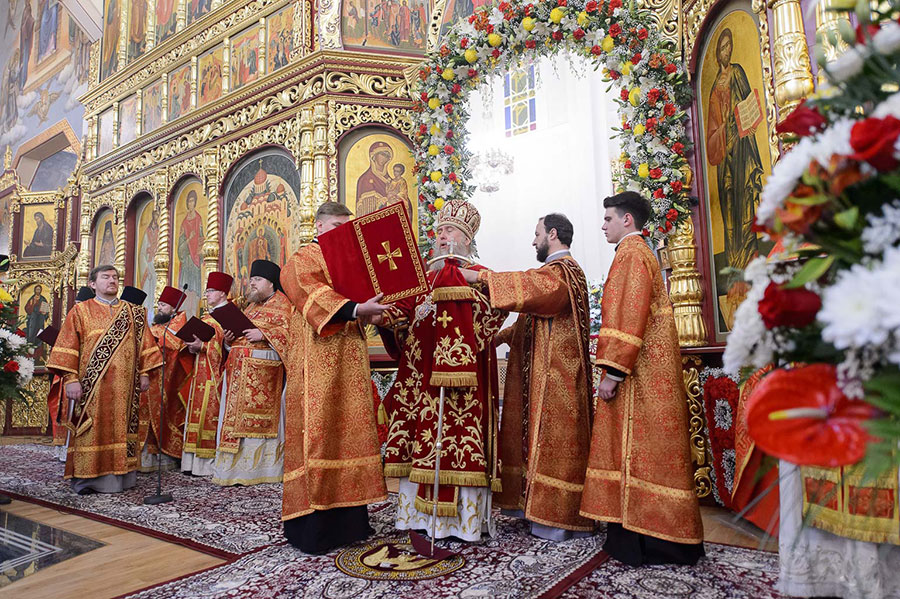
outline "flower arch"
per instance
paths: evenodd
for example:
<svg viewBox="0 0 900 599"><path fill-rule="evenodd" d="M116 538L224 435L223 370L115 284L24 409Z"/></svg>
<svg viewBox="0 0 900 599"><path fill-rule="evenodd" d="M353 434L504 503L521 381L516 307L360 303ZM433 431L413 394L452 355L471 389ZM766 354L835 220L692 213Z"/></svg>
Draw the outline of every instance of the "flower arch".
<svg viewBox="0 0 900 599"><path fill-rule="evenodd" d="M589 58L621 92L616 100L622 125L614 130L622 140L621 169L613 175L618 188L639 191L651 200L653 211L644 234L658 241L690 216L689 177L685 153L691 146L686 129L687 115L684 108L693 98L685 73L670 44L663 40L647 12L623 6L623 0L510 0L479 8L466 20L460 21L449 30L438 49L429 53L419 71L415 92L417 119L415 155L419 180L420 225L426 232L427 253L432 253L434 216L446 200L470 198L475 188L468 183L471 174L468 167L470 155L466 147L465 123L468 117L465 104L470 92L481 83L525 56L548 56L564 50Z"/></svg>

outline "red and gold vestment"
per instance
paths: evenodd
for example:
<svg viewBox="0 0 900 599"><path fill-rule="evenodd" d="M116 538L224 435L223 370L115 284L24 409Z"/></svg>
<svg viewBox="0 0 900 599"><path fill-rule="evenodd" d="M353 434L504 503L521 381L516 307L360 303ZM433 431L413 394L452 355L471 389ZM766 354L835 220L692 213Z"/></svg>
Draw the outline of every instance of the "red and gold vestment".
<svg viewBox="0 0 900 599"><path fill-rule="evenodd" d="M207 314L201 320L214 328L214 335L209 341L203 343L199 352L193 356L193 375L189 380L186 428L183 451L204 459L215 457L216 447L216 436L221 392L224 351L224 331L219 323Z"/></svg>

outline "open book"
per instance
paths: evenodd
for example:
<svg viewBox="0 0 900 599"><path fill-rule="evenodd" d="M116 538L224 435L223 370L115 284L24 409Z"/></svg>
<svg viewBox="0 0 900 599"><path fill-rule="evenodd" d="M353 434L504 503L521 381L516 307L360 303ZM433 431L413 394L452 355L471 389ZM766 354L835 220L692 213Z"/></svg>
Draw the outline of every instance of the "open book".
<svg viewBox="0 0 900 599"><path fill-rule="evenodd" d="M763 113L759 97L759 93L757 89L753 89L751 94L735 106L734 111L738 132L740 137L745 137L751 134L755 127L756 127L763 121Z"/></svg>

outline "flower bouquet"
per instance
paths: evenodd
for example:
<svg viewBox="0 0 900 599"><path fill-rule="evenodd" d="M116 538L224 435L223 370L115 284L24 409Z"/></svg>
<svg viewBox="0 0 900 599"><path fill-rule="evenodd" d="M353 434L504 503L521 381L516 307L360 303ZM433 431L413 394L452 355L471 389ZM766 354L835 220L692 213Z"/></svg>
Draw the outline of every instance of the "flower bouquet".
<svg viewBox="0 0 900 599"><path fill-rule="evenodd" d="M900 25L888 14L900 4L893 0L887 13L874 12L868 1L860 4L858 29L842 20L839 34L852 46L835 62L825 65L822 52L816 51L830 84L816 96L800 104L776 129L796 143L776 165L764 188L756 218L757 229L777 241L775 255L755 259L744 272L751 291L738 309L723 360L726 371L744 374L774 362L779 368L759 385L750 398L749 431L763 451L795 463L833 466L857 463L867 449L869 464L880 469L895 465L900 433L900 165ZM786 426L798 434L770 434ZM835 1L836 8L847 9L847 2Z"/></svg>
<svg viewBox="0 0 900 599"><path fill-rule="evenodd" d="M24 332L16 326L18 311L11 295L0 286L0 363L3 367L0 371L0 402L9 399L24 399L30 396L25 388L31 381L34 371L34 361L26 355L29 349Z"/></svg>

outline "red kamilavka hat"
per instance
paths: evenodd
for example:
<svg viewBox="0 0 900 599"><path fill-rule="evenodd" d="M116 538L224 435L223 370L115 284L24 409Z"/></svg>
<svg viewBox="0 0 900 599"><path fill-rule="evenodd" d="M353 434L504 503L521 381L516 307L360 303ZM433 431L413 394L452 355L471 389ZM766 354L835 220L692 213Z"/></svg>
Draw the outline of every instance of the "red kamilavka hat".
<svg viewBox="0 0 900 599"><path fill-rule="evenodd" d="M183 301L184 293L178 289L167 285L163 290L159 297L159 301L166 303L176 308Z"/></svg>
<svg viewBox="0 0 900 599"><path fill-rule="evenodd" d="M220 291L226 294L230 292L233 282L233 277L225 273L215 271L209 273L207 283L207 289L212 289Z"/></svg>

